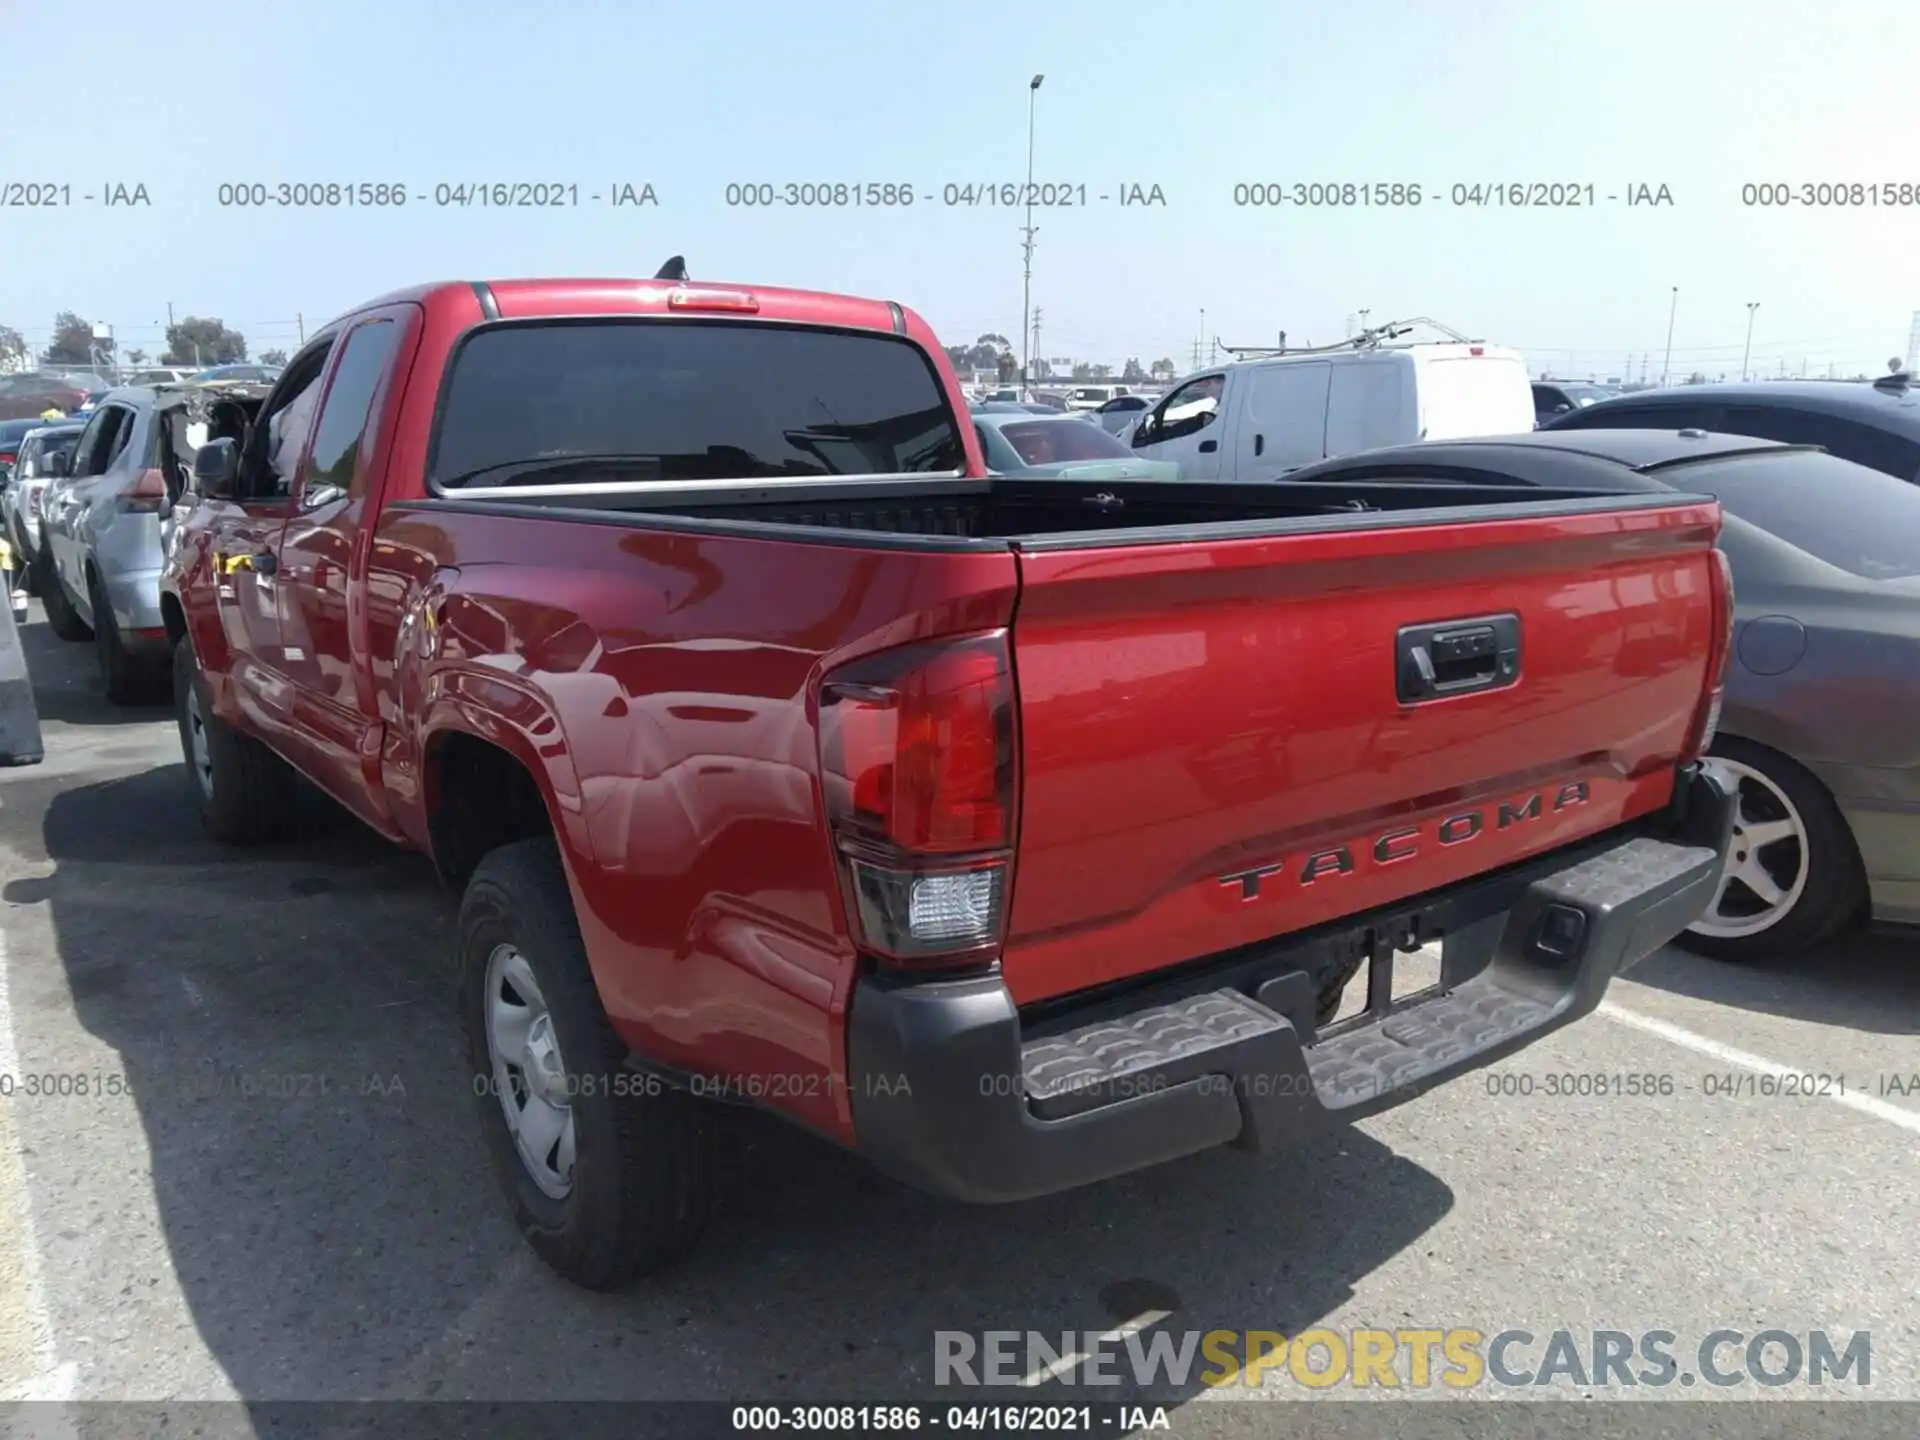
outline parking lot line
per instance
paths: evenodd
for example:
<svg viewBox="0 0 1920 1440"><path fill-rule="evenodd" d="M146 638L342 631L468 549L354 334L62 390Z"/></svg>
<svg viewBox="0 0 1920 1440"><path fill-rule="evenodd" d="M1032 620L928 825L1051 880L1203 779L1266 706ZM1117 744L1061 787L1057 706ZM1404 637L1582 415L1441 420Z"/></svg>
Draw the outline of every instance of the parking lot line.
<svg viewBox="0 0 1920 1440"><path fill-rule="evenodd" d="M58 1363L54 1333L45 1296L21 1144L12 1114L13 1098L0 1096L0 1400L70 1400L78 1375L75 1365ZM0 931L0 1077L17 1078L20 1067L10 1004L8 962L4 931Z"/></svg>
<svg viewBox="0 0 1920 1440"><path fill-rule="evenodd" d="M1162 1309L1151 1309L1097 1336L1093 1349L1097 1351L1103 1346L1122 1340L1167 1318L1172 1312ZM1024 1377L1020 1383L1023 1387L1033 1388L1076 1370L1090 1358L1090 1354L1074 1351Z"/></svg>
<svg viewBox="0 0 1920 1440"><path fill-rule="evenodd" d="M1602 1001L1596 1014L1745 1070L1762 1075L1785 1077L1808 1074L1819 1067L1786 1065L1722 1043L1679 1026L1624 1008L1611 1001ZM1920 1135L1920 1113L1848 1089L1837 1093L1821 1092L1816 1096L1915 1133Z"/></svg>

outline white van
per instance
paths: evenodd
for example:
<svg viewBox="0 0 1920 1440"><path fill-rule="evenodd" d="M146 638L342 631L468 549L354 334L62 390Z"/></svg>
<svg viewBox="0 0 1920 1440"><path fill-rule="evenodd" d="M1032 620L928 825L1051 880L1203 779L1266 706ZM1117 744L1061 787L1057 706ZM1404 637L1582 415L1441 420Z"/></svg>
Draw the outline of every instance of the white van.
<svg viewBox="0 0 1920 1440"><path fill-rule="evenodd" d="M1322 459L1416 441L1527 432L1536 428L1531 383L1522 355L1512 349L1472 343L1432 343L1247 360L1195 374L1177 385L1125 435L1142 458L1178 461L1182 480L1264 480Z"/></svg>
<svg viewBox="0 0 1920 1440"><path fill-rule="evenodd" d="M1129 386L1122 384L1077 385L1067 392L1065 408L1070 411L1096 411L1116 397L1129 395L1131 391Z"/></svg>

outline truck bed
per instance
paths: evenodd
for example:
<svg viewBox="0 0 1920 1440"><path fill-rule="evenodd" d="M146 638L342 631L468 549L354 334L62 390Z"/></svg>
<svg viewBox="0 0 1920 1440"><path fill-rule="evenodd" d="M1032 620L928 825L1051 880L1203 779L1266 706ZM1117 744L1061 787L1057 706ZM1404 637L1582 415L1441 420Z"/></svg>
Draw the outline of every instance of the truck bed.
<svg viewBox="0 0 1920 1440"><path fill-rule="evenodd" d="M622 486L516 487L512 494L483 491L405 506L559 520L638 524L653 528L848 543L847 531L859 534L859 543L942 549L1032 549L1222 539L1243 535L1316 532L1669 506L1699 497L1624 491L1596 473L1590 486L1545 487L1424 481L1192 483L923 478L844 481Z"/></svg>

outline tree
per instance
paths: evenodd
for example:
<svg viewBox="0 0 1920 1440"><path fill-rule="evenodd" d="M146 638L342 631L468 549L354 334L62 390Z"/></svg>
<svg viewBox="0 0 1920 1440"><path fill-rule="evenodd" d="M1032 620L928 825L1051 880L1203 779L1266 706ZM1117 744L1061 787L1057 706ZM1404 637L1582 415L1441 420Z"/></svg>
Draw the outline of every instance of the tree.
<svg viewBox="0 0 1920 1440"><path fill-rule="evenodd" d="M13 370L21 367L28 358L29 348L23 336L12 327L0 326L0 370Z"/></svg>
<svg viewBox="0 0 1920 1440"><path fill-rule="evenodd" d="M220 319L188 316L166 330L168 346L161 363L179 366L191 365L208 366L241 362L247 360L247 345L243 335L226 327Z"/></svg>
<svg viewBox="0 0 1920 1440"><path fill-rule="evenodd" d="M1137 358L1129 358L1124 365L1122 375L1122 381L1132 383L1138 383L1146 379L1146 372Z"/></svg>
<svg viewBox="0 0 1920 1440"><path fill-rule="evenodd" d="M1707 377L1703 372L1695 371L1688 376L1684 383L1688 385L1697 385L1706 383Z"/></svg>
<svg viewBox="0 0 1920 1440"><path fill-rule="evenodd" d="M1112 369L1110 365L1103 363L1097 363L1092 368L1092 378L1096 380L1106 380L1110 378Z"/></svg>
<svg viewBox="0 0 1920 1440"><path fill-rule="evenodd" d="M279 349L270 349L261 353L258 359L261 364L273 366L285 366L289 358L286 351Z"/></svg>
<svg viewBox="0 0 1920 1440"><path fill-rule="evenodd" d="M128 363L136 366L144 364L148 358L147 352L141 349L135 349L128 352L125 358Z"/></svg>
<svg viewBox="0 0 1920 1440"><path fill-rule="evenodd" d="M948 345L944 348L951 364L958 373L972 370L971 347L962 345Z"/></svg>
<svg viewBox="0 0 1920 1440"><path fill-rule="evenodd" d="M1012 382L1018 378L1018 364L1010 353L1003 353L997 357L997 362L994 366L998 381L1003 384Z"/></svg>
<svg viewBox="0 0 1920 1440"><path fill-rule="evenodd" d="M1156 380L1172 380L1177 373L1174 363L1170 358L1161 358L1153 362L1149 368L1149 375Z"/></svg>
<svg viewBox="0 0 1920 1440"><path fill-rule="evenodd" d="M42 355L43 364L85 366L94 363L97 343L104 359L112 359L112 341L95 341L91 324L72 312L61 312L55 319L53 341Z"/></svg>
<svg viewBox="0 0 1920 1440"><path fill-rule="evenodd" d="M1075 363L1072 368L1071 378L1076 381L1084 381L1092 379L1094 367L1090 362L1081 361Z"/></svg>
<svg viewBox="0 0 1920 1440"><path fill-rule="evenodd" d="M1039 357L1034 357L1031 363L1031 378L1043 380L1052 378L1052 368L1048 361Z"/></svg>

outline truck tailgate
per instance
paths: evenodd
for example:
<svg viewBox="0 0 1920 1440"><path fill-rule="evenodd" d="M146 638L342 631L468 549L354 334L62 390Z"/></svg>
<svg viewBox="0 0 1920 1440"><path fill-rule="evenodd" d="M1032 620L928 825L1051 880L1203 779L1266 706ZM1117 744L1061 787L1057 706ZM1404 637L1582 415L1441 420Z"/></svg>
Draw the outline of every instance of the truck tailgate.
<svg viewBox="0 0 1920 1440"><path fill-rule="evenodd" d="M1142 543L1120 537L1103 549L1022 541L1013 649L1020 704L1022 799L1004 977L1019 1004L1061 995L1369 910L1506 865L1658 809L1671 797L1674 767L1707 684L1713 614L1709 569L1720 516L1714 503L1681 497L1575 514L1533 506L1458 512L1444 524L1384 524L1257 537ZM1416 645L1439 662L1440 693L1418 694ZM1492 667L1495 687L1445 693L1446 685L1472 686ZM1517 648L1509 677L1497 655Z"/></svg>

